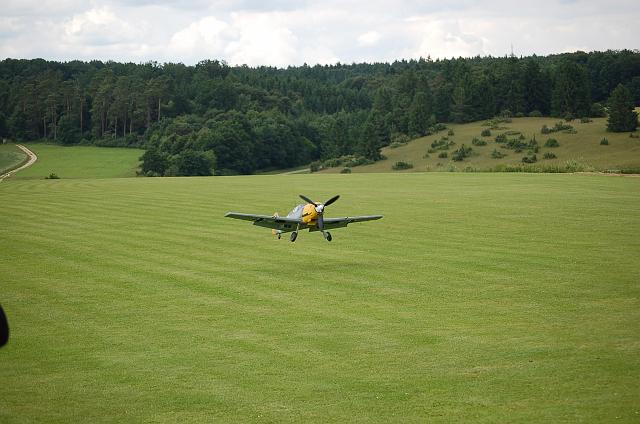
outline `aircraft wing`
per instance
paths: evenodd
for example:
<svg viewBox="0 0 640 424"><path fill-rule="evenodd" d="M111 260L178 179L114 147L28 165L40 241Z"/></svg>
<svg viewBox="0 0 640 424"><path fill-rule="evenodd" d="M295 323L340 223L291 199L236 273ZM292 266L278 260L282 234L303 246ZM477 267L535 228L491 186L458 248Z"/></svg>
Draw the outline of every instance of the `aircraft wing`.
<svg viewBox="0 0 640 424"><path fill-rule="evenodd" d="M254 225L279 230L284 233L294 231L299 223L301 229L308 227L300 219L292 218L263 215L238 213L234 212L229 212L224 216L226 217L248 221L252 221Z"/></svg>
<svg viewBox="0 0 640 424"><path fill-rule="evenodd" d="M324 218L324 227L326 230L345 227L351 223L368 221L380 219L384 216L381 215L370 215L366 216L356 216L352 217L332 218ZM318 230L313 228L309 230L311 231Z"/></svg>

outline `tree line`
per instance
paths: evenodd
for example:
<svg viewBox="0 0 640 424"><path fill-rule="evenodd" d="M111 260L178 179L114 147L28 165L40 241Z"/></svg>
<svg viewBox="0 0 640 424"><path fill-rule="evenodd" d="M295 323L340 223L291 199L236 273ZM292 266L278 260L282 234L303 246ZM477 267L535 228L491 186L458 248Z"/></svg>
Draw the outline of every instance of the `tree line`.
<svg viewBox="0 0 640 424"><path fill-rule="evenodd" d="M347 155L354 155L369 160L380 160L380 148L398 139L426 135L437 122L467 122L490 118L496 115L576 117L603 116L607 98L621 84L627 103L640 105L640 52L625 50L587 53L581 52L540 57L479 57L438 60L424 59L386 63L301 66L287 68L232 66L218 60L205 60L192 67L177 63L58 62L39 59L28 60L6 59L0 62L0 137L21 141L45 139L59 143L141 147L145 149L141 171L147 175L196 175L249 173L270 168L285 168Z"/></svg>

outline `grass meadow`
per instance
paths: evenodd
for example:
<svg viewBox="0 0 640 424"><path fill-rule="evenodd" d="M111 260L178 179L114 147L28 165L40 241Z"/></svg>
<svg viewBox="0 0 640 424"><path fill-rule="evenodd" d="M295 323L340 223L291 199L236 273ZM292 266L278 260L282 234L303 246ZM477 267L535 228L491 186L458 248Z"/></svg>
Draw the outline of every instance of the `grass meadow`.
<svg viewBox="0 0 640 424"><path fill-rule="evenodd" d="M382 422L414 423L431 422L637 422L640 418L640 178L608 176L459 173L253 176L245 177L34 180L16 178L0 183L1 218L0 247L0 301L7 313L12 331L9 344L0 350L0 422ZM318 233L301 233L296 243L275 239L268 230L222 217L225 212L286 213L296 202L298 192L321 200L340 193L342 199L327 208L327 216L382 213L385 219L333 231L334 241L328 244ZM65 173L62 167L47 167L41 171Z"/></svg>
<svg viewBox="0 0 640 424"><path fill-rule="evenodd" d="M22 163L27 160L27 155L14 144L0 144L0 174L4 174L6 172L16 168Z"/></svg>
<svg viewBox="0 0 640 424"><path fill-rule="evenodd" d="M447 151L449 158L439 158L439 152L428 154L432 143L447 135L447 130L414 140L405 145L396 148L386 147L381 151L388 159L365 166L352 167L352 172L392 172L392 166L399 161L410 162L414 167L403 172L445 171L452 170L462 171L466 168L482 171L487 171L499 165L522 165L522 158L528 155L526 150L519 153L501 146L505 145L494 142L498 134L510 131L517 131L525 136L525 143L535 136L540 148L535 166L562 166L569 161L575 161L590 169L601 171L628 169L640 169L640 138L631 138L628 133L611 133L606 131L606 118L594 118L592 122L582 123L578 119L568 123L576 129L576 135L558 132L542 135L540 131L543 125L550 127L561 120L557 118L530 118L513 118L511 123L501 123L502 130L491 130L491 136L481 137L482 131L489 128L482 121L465 124L447 124L447 128L454 130L454 135L447 137L456 144ZM457 162L452 160L452 153L463 145L473 148L473 155L463 161ZM561 146L554 148L543 147L548 138L555 138ZM474 136L487 142L484 146L471 145ZM490 154L495 150L507 155L503 158L493 159ZM340 172L344 167L329 168L322 172L331 173ZM544 153L554 153L557 159L543 159ZM600 145L602 138L607 138L610 145ZM507 138L518 138L517 134Z"/></svg>
<svg viewBox="0 0 640 424"><path fill-rule="evenodd" d="M53 173L62 178L107 178L130 177L135 176L139 163L139 158L144 152L143 150L127 148L109 148L90 146L64 146L40 143L25 143L24 145L31 150L38 156L38 160L31 166L15 174L12 178L19 179L41 179Z"/></svg>

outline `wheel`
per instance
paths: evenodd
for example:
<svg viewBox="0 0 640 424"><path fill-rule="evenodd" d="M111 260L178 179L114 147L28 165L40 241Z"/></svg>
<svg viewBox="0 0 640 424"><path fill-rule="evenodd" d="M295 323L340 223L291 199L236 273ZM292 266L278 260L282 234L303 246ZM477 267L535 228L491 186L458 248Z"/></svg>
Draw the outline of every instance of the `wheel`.
<svg viewBox="0 0 640 424"><path fill-rule="evenodd" d="M331 233L327 232L325 234L325 239L330 242L331 240L332 242L332 238Z"/></svg>
<svg viewBox="0 0 640 424"><path fill-rule="evenodd" d="M297 237L297 232L292 232L291 235L290 240L291 242L295 242L295 241Z"/></svg>
<svg viewBox="0 0 640 424"><path fill-rule="evenodd" d="M277 235L278 240L279 239L281 239L281 235L279 232Z"/></svg>

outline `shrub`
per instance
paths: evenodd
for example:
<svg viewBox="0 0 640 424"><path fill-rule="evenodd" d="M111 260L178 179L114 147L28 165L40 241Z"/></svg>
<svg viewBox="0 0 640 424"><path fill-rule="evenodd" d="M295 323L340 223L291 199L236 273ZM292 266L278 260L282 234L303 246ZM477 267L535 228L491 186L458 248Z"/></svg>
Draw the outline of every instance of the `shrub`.
<svg viewBox="0 0 640 424"><path fill-rule="evenodd" d="M471 147L467 147L463 144L460 148L453 153L452 158L455 161L463 161L464 159L465 158L470 156L472 152L472 148Z"/></svg>
<svg viewBox="0 0 640 424"><path fill-rule="evenodd" d="M446 158L448 157L448 153L446 152L441 152L440 154L439 152L438 158Z"/></svg>
<svg viewBox="0 0 640 424"><path fill-rule="evenodd" d="M592 119L591 119L587 117L582 117L581 119L580 117L580 122L583 123L588 123L593 122Z"/></svg>
<svg viewBox="0 0 640 424"><path fill-rule="evenodd" d="M541 129L541 134L547 134L551 132L553 132L546 126L548 125L544 124Z"/></svg>
<svg viewBox="0 0 640 424"><path fill-rule="evenodd" d="M488 129L483 129L481 133L482 138L483 137L487 137L491 136L491 132L490 129L486 128Z"/></svg>
<svg viewBox="0 0 640 424"><path fill-rule="evenodd" d="M495 141L497 143L505 143L507 140L507 136L504 134L498 134L500 135L496 136Z"/></svg>
<svg viewBox="0 0 640 424"><path fill-rule="evenodd" d="M508 109L503 109L500 113L500 115L499 116L504 119L509 119L508 123L512 121L509 118L513 117L513 113Z"/></svg>
<svg viewBox="0 0 640 424"><path fill-rule="evenodd" d="M50 173L49 175L44 178L45 179L59 179L60 177L56 175L58 174L52 173Z"/></svg>
<svg viewBox="0 0 640 424"><path fill-rule="evenodd" d="M430 154L428 153L424 155L423 154L423 158L430 158Z"/></svg>
<svg viewBox="0 0 640 424"><path fill-rule="evenodd" d="M351 169L352 168L346 167L344 168L339 172L342 174L350 174L352 172Z"/></svg>
<svg viewBox="0 0 640 424"><path fill-rule="evenodd" d="M521 132L519 131L512 130L504 132L504 135L509 136L513 136L521 134Z"/></svg>
<svg viewBox="0 0 640 424"><path fill-rule="evenodd" d="M598 103L593 103L591 107L590 115L593 117L604 117L606 116L606 112L602 104Z"/></svg>
<svg viewBox="0 0 640 424"><path fill-rule="evenodd" d="M607 138L603 138L600 142L600 145L609 145L609 142Z"/></svg>
<svg viewBox="0 0 640 424"><path fill-rule="evenodd" d="M633 132L632 131L629 135L630 138L640 138L640 135L637 134Z"/></svg>
<svg viewBox="0 0 640 424"><path fill-rule="evenodd" d="M433 148L431 148L426 152L431 153L436 153L437 151L437 149Z"/></svg>
<svg viewBox="0 0 640 424"><path fill-rule="evenodd" d="M431 143L431 149L435 149L434 152L430 152L428 153L433 153L437 150L448 150L450 147L455 145L454 141L449 141L447 137L443 137L439 140Z"/></svg>
<svg viewBox="0 0 640 424"><path fill-rule="evenodd" d="M411 140L409 136L403 133L395 133L391 136L391 140L392 144L395 143L402 144L406 144Z"/></svg>
<svg viewBox="0 0 640 424"><path fill-rule="evenodd" d="M538 110L533 110L527 115L530 117L538 118L543 116L541 112Z"/></svg>
<svg viewBox="0 0 640 424"><path fill-rule="evenodd" d="M453 129L449 129L448 134L450 136L456 135L455 134Z"/></svg>
<svg viewBox="0 0 640 424"><path fill-rule="evenodd" d="M525 117L524 113L522 112L517 112L515 115L516 118L521 118Z"/></svg>
<svg viewBox="0 0 640 424"><path fill-rule="evenodd" d="M404 170L413 168L413 165L410 163L402 161L397 161L392 167L393 170Z"/></svg>
<svg viewBox="0 0 640 424"><path fill-rule="evenodd" d="M487 144L487 142L481 139L474 137L472 141L472 145L479 146L483 146Z"/></svg>
<svg viewBox="0 0 640 424"><path fill-rule="evenodd" d="M537 162L537 158L535 154L531 156L526 156L522 158L522 163L533 163Z"/></svg>
<svg viewBox="0 0 640 424"><path fill-rule="evenodd" d="M564 118L566 122L569 122L575 119L574 115L571 113L567 113Z"/></svg>
<svg viewBox="0 0 640 424"><path fill-rule="evenodd" d="M501 152L496 149L495 148L491 154L491 157L495 159L498 159L503 158L507 155Z"/></svg>
<svg viewBox="0 0 640 424"><path fill-rule="evenodd" d="M544 147L552 148L559 147L560 145L558 141L554 138L550 138L545 142Z"/></svg>
<svg viewBox="0 0 640 424"><path fill-rule="evenodd" d="M319 161L314 161L310 163L310 172L318 172L321 168L321 162Z"/></svg>
<svg viewBox="0 0 640 424"><path fill-rule="evenodd" d="M543 156L544 159L554 159L558 157L553 153L551 152L545 152Z"/></svg>

